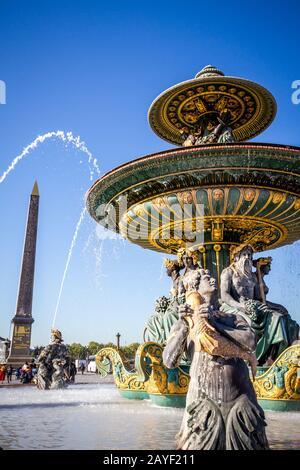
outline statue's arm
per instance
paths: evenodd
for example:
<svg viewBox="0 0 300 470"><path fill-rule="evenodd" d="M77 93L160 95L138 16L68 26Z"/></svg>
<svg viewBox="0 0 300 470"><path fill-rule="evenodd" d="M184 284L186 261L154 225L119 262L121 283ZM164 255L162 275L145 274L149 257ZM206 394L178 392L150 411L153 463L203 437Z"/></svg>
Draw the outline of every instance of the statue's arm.
<svg viewBox="0 0 300 470"><path fill-rule="evenodd" d="M261 297L261 293L260 291L258 278L256 274L255 273L255 278L256 282L254 288L254 300L257 300L262 301Z"/></svg>
<svg viewBox="0 0 300 470"><path fill-rule="evenodd" d="M256 336L250 325L241 315L237 314L216 314L210 321L215 328L222 334L230 339L234 342L246 349L250 351L254 351L256 347Z"/></svg>
<svg viewBox="0 0 300 470"><path fill-rule="evenodd" d="M243 304L242 304L234 299L231 294L232 282L232 273L228 270L226 270L222 272L221 277L221 300L230 306L244 311L245 310Z"/></svg>
<svg viewBox="0 0 300 470"><path fill-rule="evenodd" d="M165 347L163 353L163 361L164 365L168 368L173 368L177 367L180 361L181 357L184 352L186 348L187 339L188 333L188 325L183 319L179 319L173 326L171 330Z"/></svg>
<svg viewBox="0 0 300 470"><path fill-rule="evenodd" d="M277 311L283 315L288 315L288 311L283 305L279 304L269 301L267 301L267 306L271 309Z"/></svg>

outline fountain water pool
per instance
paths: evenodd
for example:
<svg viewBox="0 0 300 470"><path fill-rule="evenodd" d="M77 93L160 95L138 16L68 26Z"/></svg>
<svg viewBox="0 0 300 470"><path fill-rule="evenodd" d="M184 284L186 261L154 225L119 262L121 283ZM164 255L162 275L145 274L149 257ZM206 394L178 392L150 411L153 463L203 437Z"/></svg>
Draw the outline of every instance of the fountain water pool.
<svg viewBox="0 0 300 470"><path fill-rule="evenodd" d="M76 384L65 390L42 391L30 386L25 387L1 388L0 420L1 424L0 437L0 446L4 449L107 449L111 450L122 449L174 449L175 435L179 429L183 413L182 409L157 407L148 400L129 400L120 396L114 385L110 384ZM300 449L300 413L292 412L266 412L268 425L267 432L271 448L276 449Z"/></svg>

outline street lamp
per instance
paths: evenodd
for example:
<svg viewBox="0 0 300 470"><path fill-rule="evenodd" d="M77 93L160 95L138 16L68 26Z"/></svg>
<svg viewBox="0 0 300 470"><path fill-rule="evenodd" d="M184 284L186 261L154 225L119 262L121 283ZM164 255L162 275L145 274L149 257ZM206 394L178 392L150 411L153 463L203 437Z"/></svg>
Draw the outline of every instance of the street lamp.
<svg viewBox="0 0 300 470"><path fill-rule="evenodd" d="M116 334L117 342L117 348L119 351L120 347L120 337L121 337L120 333L118 333Z"/></svg>

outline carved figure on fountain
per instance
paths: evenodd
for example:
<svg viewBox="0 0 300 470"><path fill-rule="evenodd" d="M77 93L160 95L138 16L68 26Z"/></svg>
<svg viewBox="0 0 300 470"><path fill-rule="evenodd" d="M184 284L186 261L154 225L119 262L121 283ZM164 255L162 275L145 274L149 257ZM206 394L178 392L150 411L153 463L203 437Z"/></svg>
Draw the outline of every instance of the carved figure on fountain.
<svg viewBox="0 0 300 470"><path fill-rule="evenodd" d="M179 307L179 319L172 330L163 354L164 364L170 368L176 367L183 352L187 351L192 361L190 372L191 378L187 396L186 408L180 431L177 437L177 447L181 449L264 449L268 447L265 431L265 420L263 411L257 402L245 360L249 361L255 372L255 335L247 321L238 314L228 315L217 311L217 289L215 280L211 278L208 270L201 269L198 289L186 293L189 303Z"/></svg>
<svg viewBox="0 0 300 470"><path fill-rule="evenodd" d="M67 386L64 366L69 355L68 349L66 345L62 344L63 341L61 331L52 329L51 332L51 343L43 349L38 359L37 387L41 389L54 389L63 388Z"/></svg>
<svg viewBox="0 0 300 470"><path fill-rule="evenodd" d="M227 108L222 109L219 115L215 112L206 114L199 119L197 130L193 133L187 133L187 129L183 129L179 132L185 140L183 141L182 145L186 147L191 146L201 145L213 143L228 143L236 141L233 136L232 129L228 124L231 118L231 113Z"/></svg>
<svg viewBox="0 0 300 470"><path fill-rule="evenodd" d="M179 266L180 266L185 270L181 276L180 281L178 288L178 295L179 303L181 304L185 303L185 295L187 291L191 292L197 290L199 284L200 276L200 265L199 261L200 257L200 253L199 250L193 250L183 248L179 249L177 254Z"/></svg>
<svg viewBox="0 0 300 470"><path fill-rule="evenodd" d="M290 316L284 306L266 301L266 294L268 289L263 278L269 271L271 261L266 261L262 258L256 261L257 273L252 272L254 248L250 245L245 244L235 248L233 255L234 261L228 268L224 269L221 275L221 301L222 299L221 311L228 313L238 313L243 316L249 323L256 334L257 338L256 354L259 365L269 365L288 347L298 338L299 330L299 326ZM259 268L264 265L263 271Z"/></svg>
<svg viewBox="0 0 300 470"><path fill-rule="evenodd" d="M198 250L187 250L183 248L178 250L178 261L169 259L165 259L164 263L166 267L167 274L172 280L172 286L169 299L165 296L159 297L156 301L155 312L146 323L144 331L144 341L152 341L164 345L166 342L172 327L178 319L178 309L179 305L185 302L185 294L187 289L191 290L196 290L199 283L199 254ZM181 277L179 273L182 268L185 271Z"/></svg>

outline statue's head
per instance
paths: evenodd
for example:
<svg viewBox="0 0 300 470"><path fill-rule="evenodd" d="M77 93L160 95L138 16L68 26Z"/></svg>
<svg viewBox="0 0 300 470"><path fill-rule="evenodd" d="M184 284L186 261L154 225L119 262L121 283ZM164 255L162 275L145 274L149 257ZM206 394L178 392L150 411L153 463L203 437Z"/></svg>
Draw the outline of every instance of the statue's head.
<svg viewBox="0 0 300 470"><path fill-rule="evenodd" d="M217 293L217 283L215 278L211 277L210 272L209 270L205 269L200 269L200 277L198 291L203 298L207 298L208 295L210 298Z"/></svg>
<svg viewBox="0 0 300 470"><path fill-rule="evenodd" d="M171 276L173 272L179 273L179 272L181 268L179 265L178 261L165 258L164 260L164 264L166 268L167 274L169 277Z"/></svg>
<svg viewBox="0 0 300 470"><path fill-rule="evenodd" d="M192 250L181 248L180 248L177 253L178 260L179 266L184 267L190 267L198 264L200 258L200 254L199 250Z"/></svg>
<svg viewBox="0 0 300 470"><path fill-rule="evenodd" d="M51 337L52 341L58 342L62 342L63 341L62 338L62 333L57 329L52 329L51 332Z"/></svg>
<svg viewBox="0 0 300 470"><path fill-rule="evenodd" d="M237 247L236 247L232 250L232 254L235 266L242 272L245 274L248 274L252 272L253 260L253 255L254 251L253 247L249 244L244 244Z"/></svg>
<svg viewBox="0 0 300 470"><path fill-rule="evenodd" d="M162 296L158 298L155 303L155 310L158 312L163 312L167 309L169 301L168 300L165 296Z"/></svg>

